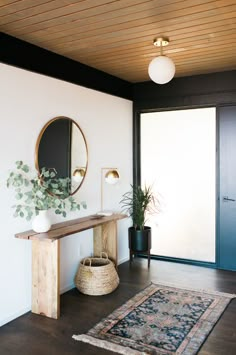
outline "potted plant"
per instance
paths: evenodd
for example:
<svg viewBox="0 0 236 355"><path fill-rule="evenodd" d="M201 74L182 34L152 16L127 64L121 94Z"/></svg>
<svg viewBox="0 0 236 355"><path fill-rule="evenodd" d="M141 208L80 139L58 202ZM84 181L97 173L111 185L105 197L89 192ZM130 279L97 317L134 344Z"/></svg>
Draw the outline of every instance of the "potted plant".
<svg viewBox="0 0 236 355"><path fill-rule="evenodd" d="M132 218L133 226L129 228L129 245L130 251L137 252L150 252L151 246L151 227L146 226L148 215L158 213L159 211L159 202L153 192L150 186L148 187L146 186L143 188L137 185L131 185L131 190L125 193L122 197L121 204L124 212L128 214Z"/></svg>
<svg viewBox="0 0 236 355"><path fill-rule="evenodd" d="M46 212L50 209L54 211L58 215L66 217L68 207L70 211L79 210L81 205L86 209L86 203L84 202L79 203L69 194L71 181L70 178L57 178L55 169L50 169L42 168L40 174L36 173L32 175L29 166L25 164L21 161L17 161L15 170L10 171L7 181L7 188L13 188L15 192L15 197L18 203L13 206L14 210L14 217L18 217L25 218L29 221L33 217L35 217L32 224L33 228L36 232L45 232L50 229L51 224L46 217ZM41 223L43 223L40 219L44 220L46 225L42 226Z"/></svg>

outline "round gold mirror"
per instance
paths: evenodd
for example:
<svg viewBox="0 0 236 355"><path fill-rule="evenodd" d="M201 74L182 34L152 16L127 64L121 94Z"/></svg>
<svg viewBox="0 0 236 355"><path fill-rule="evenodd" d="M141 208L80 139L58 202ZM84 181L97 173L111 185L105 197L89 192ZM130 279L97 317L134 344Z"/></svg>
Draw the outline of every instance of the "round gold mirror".
<svg viewBox="0 0 236 355"><path fill-rule="evenodd" d="M50 169L55 169L57 173L57 178L70 178L71 180L70 195L75 194L81 186L84 180L87 171L88 155L87 145L84 134L77 123L72 119L64 116L60 116L54 118L45 124L40 133L36 142L35 159L35 166L39 173L43 167Z"/></svg>

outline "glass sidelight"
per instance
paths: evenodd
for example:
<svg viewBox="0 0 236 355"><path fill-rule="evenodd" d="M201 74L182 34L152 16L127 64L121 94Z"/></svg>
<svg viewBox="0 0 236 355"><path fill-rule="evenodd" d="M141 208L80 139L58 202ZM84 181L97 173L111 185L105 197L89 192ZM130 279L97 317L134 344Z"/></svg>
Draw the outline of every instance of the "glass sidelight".
<svg viewBox="0 0 236 355"><path fill-rule="evenodd" d="M199 109L193 109L169 111L141 114L141 184L153 185L153 190L157 193L161 206L161 212L156 216L150 216L148 225L152 227L152 254L171 257L189 259L210 262L215 262L215 237L216 181L216 117L215 108L203 108Z"/></svg>

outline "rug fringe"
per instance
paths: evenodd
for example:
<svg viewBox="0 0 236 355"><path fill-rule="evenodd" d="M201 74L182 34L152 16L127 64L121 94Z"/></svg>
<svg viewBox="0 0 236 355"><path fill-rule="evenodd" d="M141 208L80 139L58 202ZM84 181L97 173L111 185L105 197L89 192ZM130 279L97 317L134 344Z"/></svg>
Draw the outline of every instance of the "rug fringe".
<svg viewBox="0 0 236 355"><path fill-rule="evenodd" d="M120 354L127 355L147 355L147 353L145 352L140 352L136 350L116 344L103 340L96 338L90 336L85 334L80 334L82 335L73 335L72 338L78 341L80 341L91 344L91 345L95 346L109 350L116 352Z"/></svg>
<svg viewBox="0 0 236 355"><path fill-rule="evenodd" d="M231 299L236 298L236 294L227 293L210 289L199 289L193 288L186 286L172 283L164 282L150 282L154 285L159 287L163 286L172 287L179 289L190 291L202 292L210 294L222 296L226 297L231 298Z"/></svg>

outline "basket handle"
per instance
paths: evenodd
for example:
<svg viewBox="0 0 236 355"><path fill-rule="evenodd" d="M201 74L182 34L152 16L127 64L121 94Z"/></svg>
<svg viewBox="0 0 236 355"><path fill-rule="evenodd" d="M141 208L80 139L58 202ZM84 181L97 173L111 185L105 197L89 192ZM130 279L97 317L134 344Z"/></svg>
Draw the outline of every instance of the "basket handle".
<svg viewBox="0 0 236 355"><path fill-rule="evenodd" d="M91 267L91 258L87 258L83 259L83 264L82 262L83 266L87 266L85 264L88 259L89 263L89 267Z"/></svg>
<svg viewBox="0 0 236 355"><path fill-rule="evenodd" d="M108 254L106 252L102 251L100 254L100 258L103 258L103 255L105 255L105 257L108 261Z"/></svg>

